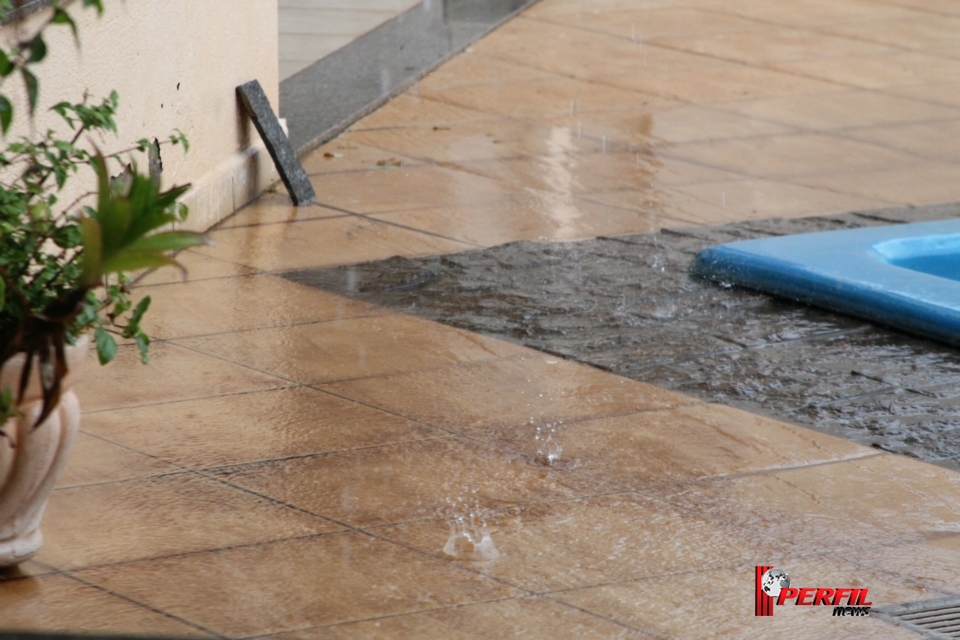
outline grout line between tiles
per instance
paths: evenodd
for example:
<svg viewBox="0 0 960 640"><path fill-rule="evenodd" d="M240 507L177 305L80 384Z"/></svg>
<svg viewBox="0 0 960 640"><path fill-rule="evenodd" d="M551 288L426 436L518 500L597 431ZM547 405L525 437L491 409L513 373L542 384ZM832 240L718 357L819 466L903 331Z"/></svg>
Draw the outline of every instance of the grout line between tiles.
<svg viewBox="0 0 960 640"><path fill-rule="evenodd" d="M198 624L165 611L117 592L100 586L74 574L73 572L64 572L64 576L70 579L92 588L148 610L208 634L212 636L226 640L226 636L217 633Z"/></svg>
<svg viewBox="0 0 960 640"><path fill-rule="evenodd" d="M380 616L376 616L351 620L282 631L265 635L244 636L234 640L264 640L291 633L329 629L367 622L395 619L404 617L476 606L480 606L517 600L526 596L512 596L508 597L497 598L436 607Z"/></svg>

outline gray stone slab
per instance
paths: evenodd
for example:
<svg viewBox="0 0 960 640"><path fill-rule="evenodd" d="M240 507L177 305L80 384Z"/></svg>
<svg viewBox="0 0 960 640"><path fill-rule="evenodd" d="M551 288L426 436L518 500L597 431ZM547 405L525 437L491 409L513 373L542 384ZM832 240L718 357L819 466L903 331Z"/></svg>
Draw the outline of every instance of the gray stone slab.
<svg viewBox="0 0 960 640"><path fill-rule="evenodd" d="M241 100L265 144L285 186L294 204L298 206L309 203L315 196L314 190L306 173L279 122L259 81L254 80L237 87L237 92Z"/></svg>
<svg viewBox="0 0 960 640"><path fill-rule="evenodd" d="M280 113L287 121L292 145L299 155L305 154L344 130L351 124L383 104L434 68L537 0L427 0L283 81L280 87Z"/></svg>

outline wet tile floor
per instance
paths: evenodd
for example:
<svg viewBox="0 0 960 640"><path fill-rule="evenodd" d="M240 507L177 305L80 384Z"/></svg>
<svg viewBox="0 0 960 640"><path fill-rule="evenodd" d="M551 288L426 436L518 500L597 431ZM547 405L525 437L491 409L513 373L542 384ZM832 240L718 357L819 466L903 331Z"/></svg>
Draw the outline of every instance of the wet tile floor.
<svg viewBox="0 0 960 640"><path fill-rule="evenodd" d="M875 606L960 595L960 474L684 395L510 344L291 283L280 272L389 258L444 254L516 240L569 240L652 232L656 229L960 201L960 167L948 134L960 119L956 2L926 0L828 0L785 3L774 0L544 0L304 160L319 195L314 204L294 210L279 193L266 195L214 231L217 246L183 255L192 280L181 284L171 272L150 275L141 288L156 300L149 326L157 337L152 366L141 367L128 347L113 367L90 371L79 392L86 411L78 449L45 518L46 545L36 559L0 583L0 626L10 629L132 632L180 636L248 638L667 637L905 638L913 635L874 618L833 618L824 607L778 607L773 618L754 618L754 564L771 564L789 571L795 584L867 586Z"/></svg>

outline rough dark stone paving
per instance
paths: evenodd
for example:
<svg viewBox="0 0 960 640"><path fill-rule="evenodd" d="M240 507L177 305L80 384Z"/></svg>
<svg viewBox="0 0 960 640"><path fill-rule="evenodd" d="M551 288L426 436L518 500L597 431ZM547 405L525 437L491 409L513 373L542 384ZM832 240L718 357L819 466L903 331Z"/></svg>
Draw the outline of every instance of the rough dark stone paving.
<svg viewBox="0 0 960 640"><path fill-rule="evenodd" d="M237 91L254 124L274 162L282 180L289 193L294 205L298 206L309 203L316 195L307 175L279 122L259 82L255 80L237 87Z"/></svg>
<svg viewBox="0 0 960 640"><path fill-rule="evenodd" d="M709 401L731 405L814 428L880 448L960 468L960 350L824 310L698 279L688 272L693 256L706 246L740 239L958 217L960 205L886 210L804 219L755 221L708 228L665 230L660 233L564 243L516 242L488 249L420 259L395 258L360 265L287 273L290 279L479 333L507 339Z"/></svg>

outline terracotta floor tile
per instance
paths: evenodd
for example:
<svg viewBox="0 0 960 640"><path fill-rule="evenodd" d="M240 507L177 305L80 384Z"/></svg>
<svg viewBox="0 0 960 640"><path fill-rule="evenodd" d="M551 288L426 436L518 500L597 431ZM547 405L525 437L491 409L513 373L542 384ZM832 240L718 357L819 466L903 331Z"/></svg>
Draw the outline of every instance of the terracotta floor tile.
<svg viewBox="0 0 960 640"><path fill-rule="evenodd" d="M535 4L525 12L523 16L534 19L545 19L572 14L580 14L589 13L598 14L605 11L620 11L628 9L649 9L668 8L674 5L670 0L594 0L588 4L582 0L551 0L553 1Z"/></svg>
<svg viewBox="0 0 960 640"><path fill-rule="evenodd" d="M641 190L620 190L583 194L583 199L644 214L656 228L685 226L692 224L719 224L738 219L739 212L710 204L702 199L668 188L654 188Z"/></svg>
<svg viewBox="0 0 960 640"><path fill-rule="evenodd" d="M179 471L179 467L94 436L80 432L67 466L58 483L58 487L62 488L150 476ZM83 418L84 431L89 425L97 423L99 414L89 414Z"/></svg>
<svg viewBox="0 0 960 640"><path fill-rule="evenodd" d="M917 52L897 52L883 55L867 55L821 59L782 61L777 62L773 65L779 69L814 78L832 81L849 86L871 89L939 82L954 75L956 67L956 61Z"/></svg>
<svg viewBox="0 0 960 640"><path fill-rule="evenodd" d="M863 565L898 575L916 577L917 581L932 588L944 590L955 593L960 589L960 577L954 559L960 551L960 536L956 533L945 533L941 535L933 535L928 539L917 543L887 546L867 555L865 553L861 561Z"/></svg>
<svg viewBox="0 0 960 640"><path fill-rule="evenodd" d="M742 179L742 174L724 170L700 163L694 163L663 156L657 153L637 152L628 153L635 164L650 175L649 186L654 188L669 187L699 183ZM609 153L605 157L599 156L594 158L595 162L599 165L598 170L607 165L606 171L613 173L622 169L623 158L617 154Z"/></svg>
<svg viewBox="0 0 960 640"><path fill-rule="evenodd" d="M653 191L658 187L674 180L678 182L699 182L712 173L711 169L686 163L664 160L642 153L620 152L603 154L530 157L459 164L463 169L532 190L565 195L592 193L602 191L627 189ZM735 175L721 170L714 175L714 179L726 179Z"/></svg>
<svg viewBox="0 0 960 640"><path fill-rule="evenodd" d="M215 473L218 477L230 483L309 511L357 527L375 526L444 515L452 517L515 505L589 495L600 492L600 484L472 440L446 437L437 439L334 453L318 456L226 468Z"/></svg>
<svg viewBox="0 0 960 640"><path fill-rule="evenodd" d="M735 15L685 7L651 8L642 5L638 7L622 8L613 7L598 12L584 11L543 17L561 24L594 30L621 38L645 41L668 36L686 36L745 30L754 30L758 28L757 22L739 17Z"/></svg>
<svg viewBox="0 0 960 640"><path fill-rule="evenodd" d="M437 126L448 126L454 123L469 122L490 119L491 115L480 111L467 109L431 99L426 99L417 95L418 89L416 84L413 89L394 98L384 106L352 125L348 131L356 131L392 127L422 125Z"/></svg>
<svg viewBox="0 0 960 640"><path fill-rule="evenodd" d="M143 326L148 335L156 338L169 339L287 325L310 322L382 314L381 308L297 284L272 274L251 276L197 281L178 284L138 288L138 296L151 295L150 309L144 318Z"/></svg>
<svg viewBox="0 0 960 640"><path fill-rule="evenodd" d="M270 634L304 628L514 596L518 592L484 577L400 547L356 533L344 533L199 554L82 572L80 576L138 601L182 617L221 634L236 637Z"/></svg>
<svg viewBox="0 0 960 640"><path fill-rule="evenodd" d="M746 116L819 131L827 131L841 128L948 119L960 116L960 110L949 108L920 101L902 98L877 91L854 90L757 100L732 102L724 104L721 108Z"/></svg>
<svg viewBox="0 0 960 640"><path fill-rule="evenodd" d="M663 638L728 637L771 637L783 635L814 640L845 637L884 640L916 639L917 635L873 618L834 618L830 606L803 607L787 604L774 607L773 617L754 617L754 567L746 565L738 568L701 571L692 563L681 564L689 573L555 594L557 599L625 624L636 626ZM782 559L766 558L755 562L772 562L789 573L792 586L869 588L870 600L877 605L936 598L940 595L880 573L868 571L853 563L837 559ZM703 585L723 585L723 588L710 588Z"/></svg>
<svg viewBox="0 0 960 640"><path fill-rule="evenodd" d="M271 224L302 221L320 218L343 216L343 212L338 211L312 204L307 204L300 206L294 206L286 193L267 193L259 199L243 208L221 222L216 228L228 228L264 224Z"/></svg>
<svg viewBox="0 0 960 640"><path fill-rule="evenodd" d="M864 22L883 19L906 19L922 15L900 2L896 3L874 2L870 0L845 0L841 2L834 2L830 0L805 0L801 3L778 3L765 0L745 0L734 5L718 0L692 0L697 5L713 6L718 10L731 11L744 16L768 22L772 22L786 26L806 26L819 27L830 25Z"/></svg>
<svg viewBox="0 0 960 640"><path fill-rule="evenodd" d="M84 429L139 451L192 468L202 468L251 462L415 440L436 435L442 432L308 388L298 388L213 398L89 414L84 419Z"/></svg>
<svg viewBox="0 0 960 640"><path fill-rule="evenodd" d="M615 189L649 187L652 176L645 163L637 162L636 155L631 153L605 154L529 157L459 164L464 170L474 172L499 181L510 183L533 190L568 195Z"/></svg>
<svg viewBox="0 0 960 640"><path fill-rule="evenodd" d="M170 283L181 283L187 281L229 277L252 274L254 270L244 266L229 262L208 257L190 250L178 253L175 259L187 269L186 279L177 268L166 267L150 272L138 280L137 284L141 286Z"/></svg>
<svg viewBox="0 0 960 640"><path fill-rule="evenodd" d="M441 128L426 126L352 133L352 139L377 145L384 149L418 158L427 158L441 162L459 162L492 159L504 159L519 156L538 155L555 156L574 153L589 153L602 151L602 142L598 139L571 136L570 130L506 119L481 122L456 124Z"/></svg>
<svg viewBox="0 0 960 640"><path fill-rule="evenodd" d="M517 188L464 172L434 165L411 167L392 167L384 170L318 175L312 177L312 182L318 194L318 202L357 213L371 213L434 206L449 206L466 203L492 202L522 195Z"/></svg>
<svg viewBox="0 0 960 640"><path fill-rule="evenodd" d="M331 384L323 387L339 394L459 432L481 433L490 427L542 424L579 418L619 415L696 403L693 399L581 365L546 356L534 355L529 357Z"/></svg>
<svg viewBox="0 0 960 640"><path fill-rule="evenodd" d="M558 425L545 429L532 424L504 429L485 434L483 438L533 458L542 457L550 450L560 453L559 465L622 488L639 489L651 484L686 481L710 476L738 474L869 455L874 455L875 451L850 442L724 406L711 404Z"/></svg>
<svg viewBox="0 0 960 640"><path fill-rule="evenodd" d="M270 225L218 230L214 235L218 245L202 249L205 254L263 271L280 271L327 266L383 259L397 255L421 255L462 251L470 246L352 216L278 225ZM480 178L470 177L471 185ZM380 192L380 197L386 198L386 193Z"/></svg>
<svg viewBox="0 0 960 640"><path fill-rule="evenodd" d="M954 3L949 0L897 0L897 4L907 7L914 8L929 14L935 17L939 15L956 15L960 14L960 8Z"/></svg>
<svg viewBox="0 0 960 640"><path fill-rule="evenodd" d="M565 79L501 85L493 84L458 88L427 94L435 98L452 104L506 117L526 118L536 122L549 117L570 116L596 111L650 108L670 103L670 101L655 96L585 81Z"/></svg>
<svg viewBox="0 0 960 640"><path fill-rule="evenodd" d="M404 637L443 640L467 640L477 637L478 632L488 637L517 638L541 637L562 640L598 639L603 640L649 638L632 630L549 600L532 597L525 597L494 602L459 606L419 613L312 629L272 636L270 640L369 640Z"/></svg>
<svg viewBox="0 0 960 640"><path fill-rule="evenodd" d="M333 523L274 503L192 473L178 474L56 490L52 496L43 524L45 544L37 556L38 561L62 569L74 569L308 535L342 529Z"/></svg>
<svg viewBox="0 0 960 640"><path fill-rule="evenodd" d="M139 350L129 345L119 347L117 359L105 367L99 367L94 354L89 354L83 380L76 387L82 408L87 412L260 390L289 386L286 381L164 342L156 342L150 346L150 363L146 367L141 363Z"/></svg>
<svg viewBox="0 0 960 640"><path fill-rule="evenodd" d="M911 164L895 168L858 172L847 174L808 176L789 179L792 181L816 188L830 189L894 203L914 206L956 201L958 197L958 179L960 179L960 163L926 162L914 160Z"/></svg>
<svg viewBox="0 0 960 640"><path fill-rule="evenodd" d="M960 119L953 120L889 126L868 127L845 130L840 134L846 137L909 152L926 159L950 162L960 162L960 150L954 142L960 134Z"/></svg>
<svg viewBox="0 0 960 640"><path fill-rule="evenodd" d="M655 44L749 64L764 64L775 62L802 60L806 61L855 56L866 56L897 52L895 48L875 43L828 35L803 29L789 29L759 26L753 30L688 37L659 38Z"/></svg>
<svg viewBox="0 0 960 640"><path fill-rule="evenodd" d="M626 74L597 78L598 83L634 90L666 99L697 103L706 103L831 91L842 87L834 83L771 69L760 68L714 58L690 55L692 59L683 64L640 67Z"/></svg>
<svg viewBox="0 0 960 640"><path fill-rule="evenodd" d="M551 78L551 74L525 65L514 64L484 55L468 49L465 53L454 58L429 74L417 84L418 91L427 92L435 92L463 86L525 82Z"/></svg>
<svg viewBox="0 0 960 640"><path fill-rule="evenodd" d="M785 552L787 546L775 539L765 541L742 530L718 524L661 503L624 493L580 500L527 506L487 515L474 526L485 528L499 555L489 560L474 560L469 556L459 562L514 585L536 592L546 592L672 573L690 568L745 563ZM378 534L440 557L450 557L444 550L455 529L442 519L407 523L375 529Z"/></svg>
<svg viewBox="0 0 960 640"><path fill-rule="evenodd" d="M684 505L719 521L735 522L768 538L793 541L809 551L836 552L873 545L916 541L923 537L956 531L957 515L960 511L960 480L952 477L955 473L896 455L882 454L875 457L761 474L730 480L695 484L657 491L673 504Z"/></svg>
<svg viewBox="0 0 960 640"><path fill-rule="evenodd" d="M623 39L601 33L591 32L552 21L548 22L532 19L537 17L536 13L532 13L528 11L499 27L486 37L471 45L470 51L486 55L497 55L521 49L537 49L542 50L549 47L562 46L574 51L587 47L594 47L604 45L616 45ZM536 66L528 63L524 66Z"/></svg>
<svg viewBox="0 0 960 640"><path fill-rule="evenodd" d="M856 38L907 49L931 53L935 53L943 47L953 47L956 43L956 34L960 26L960 11L957 16L939 16L935 18L928 14L917 13L909 17L899 16L895 19L861 21L853 23L821 25L820 29L825 32L846 37Z"/></svg>
<svg viewBox="0 0 960 640"><path fill-rule="evenodd" d="M677 143L791 133L794 128L750 117L744 117L716 109L687 104L645 110L587 113L577 117L578 127L571 129L594 138L606 137L610 142L619 142L642 148L670 143ZM566 116L558 120L562 125L567 126L571 118Z"/></svg>
<svg viewBox="0 0 960 640"><path fill-rule="evenodd" d="M673 187L676 191L690 196L706 205L704 216L694 209L681 218L695 223L714 224L720 222L740 220L821 215L861 210L877 209L889 206L886 201L820 189L809 188L793 184L768 180L744 180ZM716 208L727 210L728 214L725 219L716 219ZM670 213L679 218L682 214Z"/></svg>
<svg viewBox="0 0 960 640"><path fill-rule="evenodd" d="M605 236L652 232L655 226L645 213L614 208L559 194L543 193L534 197L485 205L454 207L443 207L382 214L375 216L402 224L479 245L492 246L521 239L534 240L573 240Z"/></svg>
<svg viewBox="0 0 960 640"><path fill-rule="evenodd" d="M348 319L180 340L180 343L193 349L303 383L313 384L441 367L452 364L482 361L515 355L522 352L522 348L497 340L480 336L409 316L394 314L383 316Z"/></svg>
<svg viewBox="0 0 960 640"><path fill-rule="evenodd" d="M390 129L377 129L375 134L365 130L345 133L310 153L301 160L305 170L309 175L313 175L351 171L390 170L400 167L407 167L419 165L424 163L413 158L362 143L363 138L372 136L379 141L377 134L382 135L389 133ZM432 125L421 125L431 129Z"/></svg>
<svg viewBox="0 0 960 640"><path fill-rule="evenodd" d="M954 107L960 107L960 81L937 81L923 84L891 87L885 90L892 94Z"/></svg>
<svg viewBox="0 0 960 640"><path fill-rule="evenodd" d="M694 53L658 46L657 42L650 43L625 39L602 39L593 32L589 43L581 44L562 39L553 40L541 46L532 42L514 50L506 51L489 51L488 55L503 60L532 67L560 75L576 78L582 81L593 81L608 76L619 76L627 74L644 74L651 70L682 67L695 62L697 57Z"/></svg>
<svg viewBox="0 0 960 640"><path fill-rule="evenodd" d="M754 177L812 174L834 174L839 171L851 172L909 164L911 160L906 155L872 145L815 134L794 134L745 139L738 139L684 144L671 147L668 155L684 160L701 163Z"/></svg>
<svg viewBox="0 0 960 640"><path fill-rule="evenodd" d="M5 630L87 633L106 632L117 633L167 635L171 637L214 637L176 619L64 576L47 576L35 579L0 582L0 619Z"/></svg>

